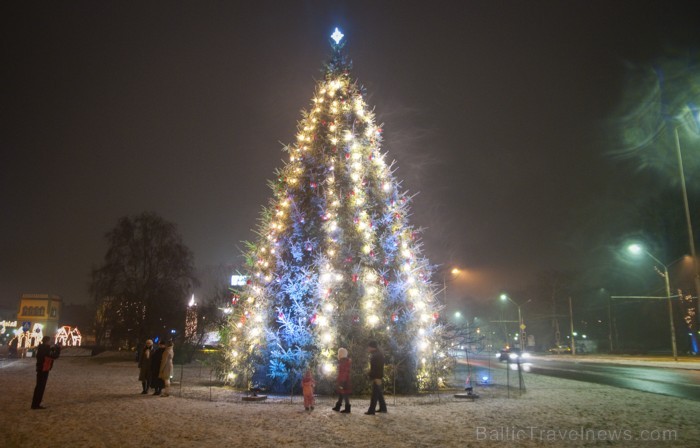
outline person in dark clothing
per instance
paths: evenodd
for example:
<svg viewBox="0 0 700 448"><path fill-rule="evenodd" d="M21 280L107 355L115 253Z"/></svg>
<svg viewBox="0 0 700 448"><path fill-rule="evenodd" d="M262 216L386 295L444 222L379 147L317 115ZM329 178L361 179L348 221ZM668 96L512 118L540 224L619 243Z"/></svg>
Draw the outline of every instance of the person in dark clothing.
<svg viewBox="0 0 700 448"><path fill-rule="evenodd" d="M141 394L147 394L152 382L152 370L151 361L153 342L150 338L145 342L145 346L141 349L138 362L139 372L139 379L142 384L142 390Z"/></svg>
<svg viewBox="0 0 700 448"><path fill-rule="evenodd" d="M43 336L41 344L37 347L36 356L36 365L37 379L32 401L31 409L45 409L45 407L41 405L49 373L53 365L53 361L59 357L60 353L60 346L51 347L49 344L50 336Z"/></svg>
<svg viewBox="0 0 700 448"><path fill-rule="evenodd" d="M17 336L14 336L10 342L9 347L9 357L13 358L17 356L18 352L17 347L18 349L18 340Z"/></svg>
<svg viewBox="0 0 700 448"><path fill-rule="evenodd" d="M151 378L152 386L155 390L153 395L161 395L161 392L164 386L164 381L160 377L160 367L163 354L165 350L165 343L162 339L158 344L158 348L154 350L151 356Z"/></svg>
<svg viewBox="0 0 700 448"><path fill-rule="evenodd" d="M383 393L383 384L382 384L384 373L384 354L378 349L378 345L376 341L370 341L368 344L368 350L370 354L370 367L369 378L371 382L372 390L371 400L369 410L364 414L369 415L373 415L377 412L386 413L387 409ZM375 411L377 403L379 403L379 410Z"/></svg>

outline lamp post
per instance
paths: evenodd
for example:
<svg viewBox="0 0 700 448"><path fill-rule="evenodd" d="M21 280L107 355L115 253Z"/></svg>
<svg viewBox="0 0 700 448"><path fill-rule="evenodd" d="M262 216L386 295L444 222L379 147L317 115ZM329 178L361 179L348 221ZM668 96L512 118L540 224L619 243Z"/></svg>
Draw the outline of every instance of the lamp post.
<svg viewBox="0 0 700 448"><path fill-rule="evenodd" d="M678 131L678 125L674 129L675 143L679 169L679 174L681 186L689 241L690 253L693 260L693 276L696 295L700 301L700 272L698 269L698 263L695 250L694 236L688 201L687 191L683 165L683 162L679 136ZM700 127L700 113L698 113L697 118L693 117L697 127Z"/></svg>
<svg viewBox="0 0 700 448"><path fill-rule="evenodd" d="M447 306L447 293L446 276L447 272L443 270L443 289L444 305ZM455 267L450 270L450 274L454 277L458 276L461 272L460 268Z"/></svg>
<svg viewBox="0 0 700 448"><path fill-rule="evenodd" d="M509 301L514 304L517 308L518 312L519 334L520 350L524 352L524 334L525 326L523 322L521 310L521 305L512 300L507 294L501 294L500 297L501 301ZM524 303L530 302L529 300Z"/></svg>
<svg viewBox="0 0 700 448"><path fill-rule="evenodd" d="M629 251L634 254L644 253L651 258L657 263L663 267L664 271L661 275L664 279L665 283L666 294L669 312L669 317L671 336L672 349L674 360L678 361L675 332L675 327L673 319L673 312L671 300L670 285L669 278L668 267L641 246L638 244L633 244L628 247Z"/></svg>

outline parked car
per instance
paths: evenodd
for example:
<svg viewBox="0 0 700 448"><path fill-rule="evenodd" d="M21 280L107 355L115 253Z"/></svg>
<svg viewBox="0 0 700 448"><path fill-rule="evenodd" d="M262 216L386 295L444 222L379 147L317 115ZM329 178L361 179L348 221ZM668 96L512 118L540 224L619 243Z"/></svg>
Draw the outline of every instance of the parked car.
<svg viewBox="0 0 700 448"><path fill-rule="evenodd" d="M571 354L571 349L569 346L563 345L560 345L553 347L548 350L550 354Z"/></svg>

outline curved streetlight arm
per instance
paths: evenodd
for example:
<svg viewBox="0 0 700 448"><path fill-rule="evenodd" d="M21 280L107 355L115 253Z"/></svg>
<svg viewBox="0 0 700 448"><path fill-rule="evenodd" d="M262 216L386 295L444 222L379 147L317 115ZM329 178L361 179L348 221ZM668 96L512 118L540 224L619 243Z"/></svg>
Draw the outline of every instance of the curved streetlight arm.
<svg viewBox="0 0 700 448"><path fill-rule="evenodd" d="M666 265L653 255L645 249L642 249L645 254L651 258L656 262L662 266L663 266L665 271L667 271L667 265Z"/></svg>

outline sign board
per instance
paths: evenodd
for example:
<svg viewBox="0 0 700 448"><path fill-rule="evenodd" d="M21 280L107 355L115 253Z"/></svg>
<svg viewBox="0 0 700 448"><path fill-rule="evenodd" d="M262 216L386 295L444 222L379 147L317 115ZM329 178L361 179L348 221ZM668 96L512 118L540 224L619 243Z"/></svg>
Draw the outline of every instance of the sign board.
<svg viewBox="0 0 700 448"><path fill-rule="evenodd" d="M247 276L241 275L232 275L231 278L231 286L242 286L246 285L247 281Z"/></svg>

